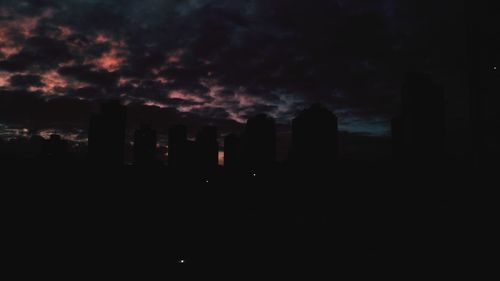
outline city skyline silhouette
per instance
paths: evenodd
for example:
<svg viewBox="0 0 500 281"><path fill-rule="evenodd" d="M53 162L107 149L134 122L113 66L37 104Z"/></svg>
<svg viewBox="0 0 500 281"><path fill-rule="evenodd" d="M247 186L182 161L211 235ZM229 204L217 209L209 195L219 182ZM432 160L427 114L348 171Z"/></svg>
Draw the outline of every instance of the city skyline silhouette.
<svg viewBox="0 0 500 281"><path fill-rule="evenodd" d="M190 1L122 0L0 0L0 221L5 278L71 280L75 279L260 280L470 279L481 280L494 277L497 203L496 197L500 152L500 55L500 4L492 0L369 0L194 0Z"/></svg>

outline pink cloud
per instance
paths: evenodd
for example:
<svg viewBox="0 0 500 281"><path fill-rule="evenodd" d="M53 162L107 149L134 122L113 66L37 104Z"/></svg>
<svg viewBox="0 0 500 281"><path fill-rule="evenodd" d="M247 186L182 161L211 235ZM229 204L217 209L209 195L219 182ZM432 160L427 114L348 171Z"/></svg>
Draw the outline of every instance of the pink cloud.
<svg viewBox="0 0 500 281"><path fill-rule="evenodd" d="M177 106L177 110L181 112L190 112L197 109L201 109L205 107L202 105L182 105L178 107Z"/></svg>
<svg viewBox="0 0 500 281"><path fill-rule="evenodd" d="M154 101L146 101L144 104L144 105L149 106L162 108L166 108L168 107L164 104Z"/></svg>
<svg viewBox="0 0 500 281"><path fill-rule="evenodd" d="M41 19L53 16L51 10L46 10L43 14L38 16L32 17L27 17L8 20L2 20L2 24L0 26L0 53L7 58L20 52L23 48L22 43L14 41L10 34L17 33L21 34L24 39L34 36L34 31L38 24ZM2 14L8 14L8 12L2 9Z"/></svg>
<svg viewBox="0 0 500 281"><path fill-rule="evenodd" d="M205 99L196 95L179 91L172 91L169 93L169 97L173 99L178 99L195 102L202 103L206 101Z"/></svg>
<svg viewBox="0 0 500 281"><path fill-rule="evenodd" d="M118 70L123 64L125 60L125 58L121 57L120 54L120 50L116 49L117 48L112 48L109 52L105 53L100 57L93 62L98 66L98 67L106 70L110 72L112 72Z"/></svg>
<svg viewBox="0 0 500 281"><path fill-rule="evenodd" d="M63 89L67 87L68 87L68 83L66 79L59 74L56 70L51 70L47 72L40 75L41 76L41 80L44 85L42 86L32 86L27 89L30 91L40 91L47 95L58 95L57 93L59 89Z"/></svg>
<svg viewBox="0 0 500 281"><path fill-rule="evenodd" d="M6 22L1 25L0 26L0 53L7 58L18 53L22 50L22 44L18 43L11 39L10 34L9 34L13 29L10 22Z"/></svg>
<svg viewBox="0 0 500 281"><path fill-rule="evenodd" d="M241 108L252 106L263 102L261 99L247 95L245 88L241 87L235 91L234 95L230 96L220 94L226 89L220 85L214 80L207 79L200 82L201 84L210 89L208 95L212 98L211 102L206 104L206 106L213 107L218 107L225 108L228 114L230 119L239 123L245 123L247 119L243 116ZM234 105L238 105L235 107Z"/></svg>
<svg viewBox="0 0 500 281"><path fill-rule="evenodd" d="M102 33L100 33L96 36L95 41L97 43L107 43L112 41L111 38L106 35Z"/></svg>
<svg viewBox="0 0 500 281"><path fill-rule="evenodd" d="M137 87L139 86L135 83L133 83L131 82L135 79L123 77L120 77L118 81L118 85L121 87L131 84L133 87Z"/></svg>
<svg viewBox="0 0 500 281"><path fill-rule="evenodd" d="M64 26L59 26L58 28L60 31L61 32L60 36L61 38L59 39L65 39L72 35L74 32L70 27Z"/></svg>
<svg viewBox="0 0 500 281"><path fill-rule="evenodd" d="M175 64L180 63L183 55L184 55L185 51L181 49L179 49L177 50L172 52L167 55L166 62L170 64Z"/></svg>
<svg viewBox="0 0 500 281"><path fill-rule="evenodd" d="M103 70L113 72L121 68L126 60L126 55L128 54L127 47L124 41L118 41L113 39L106 35L101 33L97 35L94 39L94 43L107 43L111 45L110 51L103 53L100 57L88 59L84 63L93 64L97 68Z"/></svg>
<svg viewBox="0 0 500 281"><path fill-rule="evenodd" d="M45 85L41 86L32 86L28 88L28 91L34 92L35 91L40 91L47 95L64 95L67 88L72 88L76 89L85 87L90 85L79 81L66 78L62 76L55 70L51 70L44 73L40 74L41 78L41 82Z"/></svg>
<svg viewBox="0 0 500 281"><path fill-rule="evenodd" d="M159 76L155 78L155 81L159 82L163 84L167 84L170 83L170 79L169 81L167 78L160 76Z"/></svg>
<svg viewBox="0 0 500 281"><path fill-rule="evenodd" d="M0 73L0 87L6 87L10 85L9 80L12 76L12 74L8 72L3 71L1 72Z"/></svg>

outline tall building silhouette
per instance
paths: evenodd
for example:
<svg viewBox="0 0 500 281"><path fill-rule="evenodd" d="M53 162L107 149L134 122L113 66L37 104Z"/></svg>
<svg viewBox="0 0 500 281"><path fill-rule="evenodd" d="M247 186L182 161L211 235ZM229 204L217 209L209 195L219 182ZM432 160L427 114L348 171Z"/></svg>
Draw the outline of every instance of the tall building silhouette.
<svg viewBox="0 0 500 281"><path fill-rule="evenodd" d="M393 120L392 128L394 145L395 152L399 153L398 157L412 161L434 163L444 155L445 130L444 119L444 92L442 87L434 82L429 75L421 73L409 73L402 89L402 105L401 114Z"/></svg>
<svg viewBox="0 0 500 281"><path fill-rule="evenodd" d="M157 132L147 125L142 125L140 129L136 130L134 136L134 164L138 166L151 166L157 163L157 157L156 159L157 151Z"/></svg>
<svg viewBox="0 0 500 281"><path fill-rule="evenodd" d="M266 169L270 167L275 163L276 157L276 125L274 119L264 114L260 114L255 117L248 120L242 138L241 148L242 164L246 169Z"/></svg>
<svg viewBox="0 0 500 281"><path fill-rule="evenodd" d="M392 153L394 157L400 161L404 154L404 145L405 141L404 140L403 119L402 115L398 115L391 120L392 144Z"/></svg>
<svg viewBox="0 0 500 281"><path fill-rule="evenodd" d="M123 165L124 157L125 136L126 126L126 108L117 100L113 100L107 102L102 105L100 113L91 117L88 135L88 141L89 157L93 164L103 166L111 165L112 166L118 166Z"/></svg>
<svg viewBox="0 0 500 281"><path fill-rule="evenodd" d="M239 165L239 155L240 139L238 135L234 134L228 134L224 139L224 167L228 169L234 169L238 167Z"/></svg>
<svg viewBox="0 0 500 281"><path fill-rule="evenodd" d="M473 152L474 162L479 165L486 166L497 163L500 156L500 112L499 108L500 102L500 36L500 27L497 22L500 16L500 4L494 0L476 0L478 1L466 0L467 27L467 47L470 106L472 118L471 146Z"/></svg>
<svg viewBox="0 0 500 281"><path fill-rule="evenodd" d="M169 166L174 167L182 167L186 166L189 157L188 152L189 148L187 136L187 128L183 125L177 125L170 128L168 134L168 162Z"/></svg>
<svg viewBox="0 0 500 281"><path fill-rule="evenodd" d="M200 166L203 168L213 168L218 166L218 159L219 145L217 139L218 135L216 127L210 126L206 126L199 131L196 137L196 141L198 164Z"/></svg>
<svg viewBox="0 0 500 281"><path fill-rule="evenodd" d="M315 104L309 108L302 111L292 122L292 146L290 158L294 164L312 167L323 166L328 166L334 163L338 157L338 130L337 117L331 111L319 104Z"/></svg>

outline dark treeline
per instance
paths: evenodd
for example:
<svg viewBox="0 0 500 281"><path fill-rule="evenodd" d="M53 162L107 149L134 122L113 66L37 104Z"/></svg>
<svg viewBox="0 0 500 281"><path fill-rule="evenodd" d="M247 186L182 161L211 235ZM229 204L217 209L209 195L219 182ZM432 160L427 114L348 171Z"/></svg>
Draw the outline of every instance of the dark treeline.
<svg viewBox="0 0 500 281"><path fill-rule="evenodd" d="M387 160L352 164L339 158L337 116L322 105L314 105L300 112L292 122L292 144L287 161L278 163L276 159L276 124L272 118L262 114L249 119L243 133L224 136L225 166L219 166L218 128L209 126L202 128L193 140L189 139L186 126L172 126L168 133L168 164L161 161L157 147L157 133L147 123L137 129L133 137L133 165L124 165L126 108L117 101L106 102L89 123L88 150L79 158L71 154L68 142L55 135L46 140L36 137L23 142L1 142L4 206L8 215L4 226L9 229L7 240L13 265L28 264L34 271L55 272L62 278L66 272L78 271L89 277L101 276L101 271L112 277L122 276L142 278L179 274L180 279L194 280L209 276L235 280L261 278L265 271L268 278L284 279L287 275L306 278L344 276L354 279L373 276L398 277L411 275L417 277L449 277L450 272L474 271L472 264L486 262L478 253L486 246L482 235L487 235L492 206L479 197L488 181L488 170L474 164L467 159L451 161L445 154L445 137L443 89L425 74L411 74L403 87L401 112L392 120L394 158ZM16 144L25 157L15 157Z"/></svg>

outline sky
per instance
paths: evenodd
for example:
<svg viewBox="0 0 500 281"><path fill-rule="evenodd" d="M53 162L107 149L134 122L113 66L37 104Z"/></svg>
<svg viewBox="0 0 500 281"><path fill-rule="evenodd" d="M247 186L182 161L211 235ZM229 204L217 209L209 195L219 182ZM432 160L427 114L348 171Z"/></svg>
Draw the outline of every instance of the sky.
<svg viewBox="0 0 500 281"><path fill-rule="evenodd" d="M285 130L294 116L302 109L314 103L322 103L338 115L340 130L349 133L370 136L389 136L390 130L389 121L397 111L402 80L406 71L425 71L433 73L444 84L460 75L461 68L460 51L456 47L460 34L457 28L461 11L460 1L396 0L146 0L130 0L0 0L0 136L5 137L37 133L58 132L72 139L84 139L89 117L103 100L119 97L129 108L129 126L136 127L146 121L162 131L172 124L182 123L194 130L204 125L215 125L224 133L240 130L248 118L262 112L273 116ZM453 98L456 110L465 103Z"/></svg>

